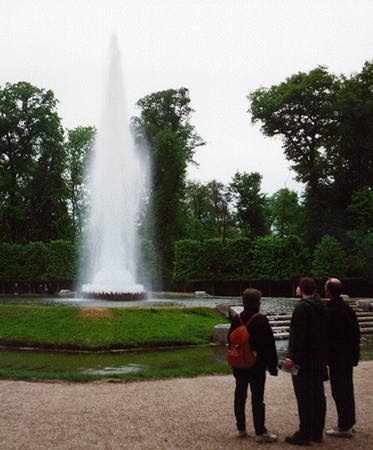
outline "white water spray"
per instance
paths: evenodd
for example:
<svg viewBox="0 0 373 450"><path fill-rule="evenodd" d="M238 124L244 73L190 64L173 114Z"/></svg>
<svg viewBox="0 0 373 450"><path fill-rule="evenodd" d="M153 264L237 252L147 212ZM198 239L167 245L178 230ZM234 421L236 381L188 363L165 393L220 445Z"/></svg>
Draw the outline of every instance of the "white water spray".
<svg viewBox="0 0 373 450"><path fill-rule="evenodd" d="M91 163L88 174L89 178L88 182L90 199L87 233L85 240L88 261L82 263L89 265L88 278L89 282L82 286L83 293L99 294L104 293L112 294L131 293L136 294L144 292L143 286L137 283L136 278L138 261L137 224L146 178L146 171L139 153L136 149L130 130L130 122L124 92L124 86L120 58L120 53L115 36L111 38L109 75L107 82L101 123L97 133Z"/></svg>

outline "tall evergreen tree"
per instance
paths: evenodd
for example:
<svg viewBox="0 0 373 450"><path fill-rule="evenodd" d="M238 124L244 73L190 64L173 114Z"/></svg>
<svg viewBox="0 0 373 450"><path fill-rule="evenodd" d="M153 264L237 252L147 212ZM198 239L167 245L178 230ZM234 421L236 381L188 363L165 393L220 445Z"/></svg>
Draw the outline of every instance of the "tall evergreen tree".
<svg viewBox="0 0 373 450"><path fill-rule="evenodd" d="M66 171L65 171L68 196L67 195L70 216L72 221L72 240L75 240L81 234L83 226L83 218L86 205L86 196L85 171L93 145L95 136L95 127L84 127L81 126L67 131L67 139L65 143L66 159Z"/></svg>
<svg viewBox="0 0 373 450"><path fill-rule="evenodd" d="M133 120L137 141L140 147L145 141L151 152L152 178L151 196L150 200L154 230L153 235L162 263L162 278L163 284L167 285L172 277L172 268L174 249L174 242L184 236L185 228L184 212L182 203L185 191L186 165L191 162L196 147L205 144L190 122L193 110L190 105L189 91L185 88L181 88L177 90L171 89L151 94L139 100L137 105L140 109L140 115Z"/></svg>

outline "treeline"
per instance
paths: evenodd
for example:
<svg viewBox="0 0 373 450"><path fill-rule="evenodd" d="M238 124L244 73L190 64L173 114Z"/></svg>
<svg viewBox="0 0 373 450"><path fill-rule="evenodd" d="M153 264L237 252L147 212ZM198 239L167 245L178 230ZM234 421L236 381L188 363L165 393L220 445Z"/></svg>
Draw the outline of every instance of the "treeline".
<svg viewBox="0 0 373 450"><path fill-rule="evenodd" d="M259 123L265 136L279 136L286 156L291 163L297 179L305 185L303 196L285 188L270 196L264 194L261 189L262 174L245 169L234 174L227 186L215 179L205 184L187 180L186 173L197 148L205 144L191 122L193 112L188 88L171 89L150 94L137 101L138 115L132 119L133 138L140 151L150 151L152 171L149 193L144 200L146 213L139 218L139 234L152 280L161 279L157 286L170 287L175 279L179 279L178 241L193 240L204 246L212 239L220 240L222 248L229 249L233 242L247 239L254 245L259 237L274 242L286 242L296 236L310 256L324 240L334 239L348 261L345 271L346 275L370 277L372 272L364 264L372 260L373 194L373 62L367 62L359 73L348 76L331 74L325 67L319 67L307 73L297 73L278 85L258 89L248 95L252 123ZM75 246L84 227L84 212L89 201L84 170L92 149L96 130L89 126L64 131L57 110L58 102L52 91L38 88L25 82L0 86L0 241L9 244L47 243L58 240L70 241ZM232 264L224 264L221 274L230 277ZM328 272L336 274L338 265L335 261ZM270 273L261 265L262 275Z"/></svg>

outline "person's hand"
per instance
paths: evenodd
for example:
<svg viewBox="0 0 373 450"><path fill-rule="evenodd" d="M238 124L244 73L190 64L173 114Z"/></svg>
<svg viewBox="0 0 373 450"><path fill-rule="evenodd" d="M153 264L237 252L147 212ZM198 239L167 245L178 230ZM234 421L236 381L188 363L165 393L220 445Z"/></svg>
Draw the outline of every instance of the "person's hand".
<svg viewBox="0 0 373 450"><path fill-rule="evenodd" d="M283 366L286 368L291 369L295 364L293 360L289 358L286 358L283 363Z"/></svg>

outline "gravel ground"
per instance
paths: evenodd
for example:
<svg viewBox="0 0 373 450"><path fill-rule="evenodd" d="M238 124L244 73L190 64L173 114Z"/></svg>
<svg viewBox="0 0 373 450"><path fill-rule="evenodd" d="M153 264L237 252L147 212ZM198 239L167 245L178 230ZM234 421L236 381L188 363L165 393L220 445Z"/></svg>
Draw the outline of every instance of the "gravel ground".
<svg viewBox="0 0 373 450"><path fill-rule="evenodd" d="M209 450L260 449L277 448L282 449L295 448L284 443L284 437L295 431L298 422L295 401L290 377L282 372L278 377L268 377L266 387L267 427L281 435L278 444L255 444L250 410L248 401L248 429L251 435L245 439L237 439L233 411L233 397L234 381L232 376L208 376L193 378L130 383L98 382L87 384L10 381L0 380L0 450L101 450L192 449ZM373 361L361 362L355 373L355 388L358 401L356 435L351 439L325 438L323 444L313 444L314 448L334 449L373 450L373 428L371 414L373 410ZM326 423L327 427L335 425L336 419L334 404L331 397L329 384L327 383L328 410Z"/></svg>

